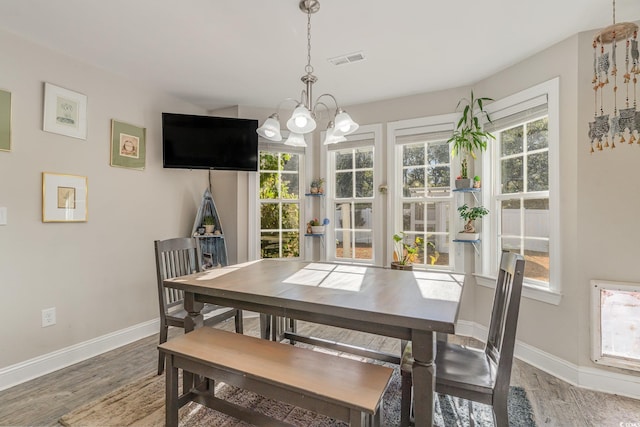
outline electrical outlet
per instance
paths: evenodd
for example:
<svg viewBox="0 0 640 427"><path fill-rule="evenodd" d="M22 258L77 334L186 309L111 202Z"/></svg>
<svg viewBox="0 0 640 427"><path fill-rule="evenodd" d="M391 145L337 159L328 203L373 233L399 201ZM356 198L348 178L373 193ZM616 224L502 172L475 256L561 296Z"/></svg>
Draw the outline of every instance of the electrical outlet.
<svg viewBox="0 0 640 427"><path fill-rule="evenodd" d="M43 309L42 312L42 327L46 327L51 326L56 324L56 309L57 308L53 307L51 308Z"/></svg>

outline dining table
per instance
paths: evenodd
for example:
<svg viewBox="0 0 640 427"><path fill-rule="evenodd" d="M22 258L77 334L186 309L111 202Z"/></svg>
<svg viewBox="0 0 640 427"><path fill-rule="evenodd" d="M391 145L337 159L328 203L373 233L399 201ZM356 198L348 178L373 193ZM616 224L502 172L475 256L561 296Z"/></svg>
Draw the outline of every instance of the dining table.
<svg viewBox="0 0 640 427"><path fill-rule="evenodd" d="M164 286L185 291L184 306L189 315L185 320L185 333L203 325L202 307L205 302L260 313L263 323L275 318L300 320L370 333L412 342L413 356L414 416L416 426L432 426L434 417L435 359L435 333L454 334L462 295L464 275L449 272L421 270L407 271L365 265L273 259L264 259L209 270L165 280ZM266 324L261 326L263 338L269 338L269 329Z"/></svg>

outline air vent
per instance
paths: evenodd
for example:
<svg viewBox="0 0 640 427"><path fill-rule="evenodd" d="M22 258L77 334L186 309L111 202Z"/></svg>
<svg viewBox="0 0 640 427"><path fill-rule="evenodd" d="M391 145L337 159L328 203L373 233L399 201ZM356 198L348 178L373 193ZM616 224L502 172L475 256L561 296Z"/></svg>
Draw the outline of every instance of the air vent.
<svg viewBox="0 0 640 427"><path fill-rule="evenodd" d="M328 59L334 65L341 65L361 61L366 59L362 52L355 52L357 53L352 53Z"/></svg>

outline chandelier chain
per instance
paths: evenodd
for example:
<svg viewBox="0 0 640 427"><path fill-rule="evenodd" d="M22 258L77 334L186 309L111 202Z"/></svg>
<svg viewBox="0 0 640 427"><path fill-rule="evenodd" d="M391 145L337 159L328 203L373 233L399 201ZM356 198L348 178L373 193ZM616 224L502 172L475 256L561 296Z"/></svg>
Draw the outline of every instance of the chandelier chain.
<svg viewBox="0 0 640 427"><path fill-rule="evenodd" d="M613 0L613 24L614 26L616 22L615 17L615 0Z"/></svg>
<svg viewBox="0 0 640 427"><path fill-rule="evenodd" d="M305 71L310 74L313 73L313 67L311 64L311 12L309 9L307 12L308 21L307 22L307 64L305 68Z"/></svg>

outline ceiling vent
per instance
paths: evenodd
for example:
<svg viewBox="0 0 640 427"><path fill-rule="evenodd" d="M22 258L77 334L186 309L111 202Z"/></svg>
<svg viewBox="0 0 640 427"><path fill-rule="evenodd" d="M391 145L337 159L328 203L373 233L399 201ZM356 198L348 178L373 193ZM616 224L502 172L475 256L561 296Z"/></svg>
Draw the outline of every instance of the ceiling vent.
<svg viewBox="0 0 640 427"><path fill-rule="evenodd" d="M357 62L362 61L366 59L362 52L353 53L332 58L328 59L330 63L337 66L340 65Z"/></svg>

